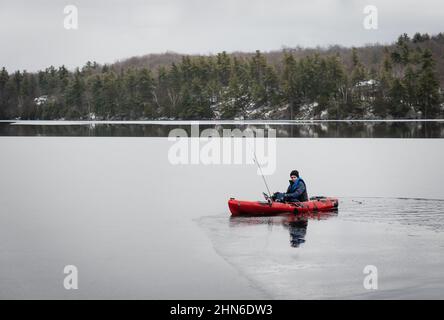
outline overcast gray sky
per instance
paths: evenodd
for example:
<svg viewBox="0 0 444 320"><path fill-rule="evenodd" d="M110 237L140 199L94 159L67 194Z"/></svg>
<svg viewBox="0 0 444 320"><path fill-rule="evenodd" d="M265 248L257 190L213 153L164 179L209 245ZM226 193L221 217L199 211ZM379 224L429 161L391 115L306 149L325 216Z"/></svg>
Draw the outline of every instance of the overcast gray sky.
<svg viewBox="0 0 444 320"><path fill-rule="evenodd" d="M5 66L9 70L23 69L34 71L52 65L58 66L64 64L70 68L83 65L86 61L111 62L131 56L170 51L182 53L216 53L224 50L231 51L273 50L288 46L311 46L337 44L347 46L378 42L385 43L394 41L398 35L405 32L411 35L415 32L439 33L444 30L444 0L305 0L122 0L36 0L32 1L16 0L0 0L0 66ZM79 30L65 30L63 8L71 3L78 8ZM366 30L363 25L364 15L363 10L366 5L375 5L378 9L378 30Z"/></svg>

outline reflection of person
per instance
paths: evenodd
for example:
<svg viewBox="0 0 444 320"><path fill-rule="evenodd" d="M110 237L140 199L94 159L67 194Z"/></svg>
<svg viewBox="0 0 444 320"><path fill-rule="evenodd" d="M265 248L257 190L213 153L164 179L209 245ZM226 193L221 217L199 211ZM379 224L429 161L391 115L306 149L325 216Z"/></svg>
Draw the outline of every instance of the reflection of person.
<svg viewBox="0 0 444 320"><path fill-rule="evenodd" d="M302 178L299 177L299 173L297 170L293 170L290 174L290 181L289 179L290 184L288 188L286 193L282 193L278 192L274 193L272 197L274 201L283 202L301 202L308 201L308 197L306 185Z"/></svg>
<svg viewBox="0 0 444 320"><path fill-rule="evenodd" d="M299 220L289 222L288 225L290 236L290 243L291 247L298 248L301 244L305 243L305 237L306 235L308 222L307 219L297 219Z"/></svg>

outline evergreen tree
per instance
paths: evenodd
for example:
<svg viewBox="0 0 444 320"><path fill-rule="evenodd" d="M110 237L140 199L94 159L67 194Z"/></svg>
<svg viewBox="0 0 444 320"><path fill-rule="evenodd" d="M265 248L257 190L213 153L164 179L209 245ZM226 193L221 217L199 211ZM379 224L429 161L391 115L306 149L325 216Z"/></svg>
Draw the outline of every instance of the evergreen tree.
<svg viewBox="0 0 444 320"><path fill-rule="evenodd" d="M169 91L171 87L169 74L166 68L162 66L159 69L157 73L156 84L153 93L153 101L156 106L157 110L158 110L159 116L171 118L171 117L175 116L174 111L173 104L170 98Z"/></svg>
<svg viewBox="0 0 444 320"><path fill-rule="evenodd" d="M439 82L436 75L434 65L435 67L435 62L431 53L430 50L425 50L422 57L422 62L418 80L418 96L423 116L426 119L430 117L434 117L439 111Z"/></svg>
<svg viewBox="0 0 444 320"><path fill-rule="evenodd" d="M58 72L60 83L60 90L63 92L66 88L69 82L69 73L67 69L66 69L64 65L63 64L60 68L59 66Z"/></svg>
<svg viewBox="0 0 444 320"><path fill-rule="evenodd" d="M292 54L285 53L284 58L283 64L284 64L282 83L284 95L284 101L289 104L289 109L290 113L289 115L290 119L293 119L301 100L299 79L298 76L298 68L296 60Z"/></svg>
<svg viewBox="0 0 444 320"><path fill-rule="evenodd" d="M123 93L124 91L123 99L123 103L120 111L123 117L131 118L136 118L141 116L143 112L143 102L138 88L139 82L139 76L136 70L130 68L124 73L123 78Z"/></svg>
<svg viewBox="0 0 444 320"><path fill-rule="evenodd" d="M9 112L8 111L8 95L7 88L6 86L9 80L9 75L4 66L0 72L0 119L6 119Z"/></svg>
<svg viewBox="0 0 444 320"><path fill-rule="evenodd" d="M232 119L238 117L245 117L247 108L251 99L250 87L249 66L240 59L235 57L234 56L232 63L232 72L230 78L228 89L223 92L222 97L222 113L221 117L225 119Z"/></svg>
<svg viewBox="0 0 444 320"><path fill-rule="evenodd" d="M384 118L387 116L387 112L390 107L390 94L391 86L394 81L392 71L393 73L393 63L391 59L390 52L386 49L384 53L384 58L380 72L378 77L379 85L375 93L374 108L373 108L375 115Z"/></svg>
<svg viewBox="0 0 444 320"><path fill-rule="evenodd" d="M143 68L140 73L138 80L138 96L141 102L141 108L143 108L139 111L147 117L154 118L157 114L156 108L155 106L153 93L155 88L154 80L150 70L146 68Z"/></svg>
<svg viewBox="0 0 444 320"><path fill-rule="evenodd" d="M354 68L358 67L359 64L360 66L360 61L358 55L357 49L354 47L352 47L352 67Z"/></svg>
<svg viewBox="0 0 444 320"><path fill-rule="evenodd" d="M106 114L106 103L104 93L103 82L101 76L102 75L96 75L92 80L91 88L92 92L92 111L96 116L100 117L104 117Z"/></svg>
<svg viewBox="0 0 444 320"><path fill-rule="evenodd" d="M416 73L411 65L408 65L406 69L403 81L403 86L404 84L406 94L405 99L406 104L410 107L415 107L419 104L417 99L418 95L418 77Z"/></svg>
<svg viewBox="0 0 444 320"><path fill-rule="evenodd" d="M332 56L326 59L326 65L325 80L324 89L322 94L327 101L330 117L334 114L336 119L340 119L342 115L342 110L339 109L344 108L347 102L347 78L345 70L339 56Z"/></svg>
<svg viewBox="0 0 444 320"><path fill-rule="evenodd" d="M255 55L250 61L249 65L250 75L249 73L251 83L250 85L251 95L253 100L257 107L262 106L266 104L267 98L266 78L267 70L267 63L265 58L258 49ZM267 72L272 73L270 70Z"/></svg>
<svg viewBox="0 0 444 320"><path fill-rule="evenodd" d="M224 86L228 86L230 80L231 70L231 59L229 55L224 51L223 52L217 55L217 71L219 80L223 87Z"/></svg>
<svg viewBox="0 0 444 320"><path fill-rule="evenodd" d="M83 91L84 87L82 78L79 70L76 70L75 74L69 81L68 85L66 89L66 94L65 98L67 109L67 117L71 119L80 118L85 114L82 109L82 103Z"/></svg>
<svg viewBox="0 0 444 320"><path fill-rule="evenodd" d="M406 95L406 90L401 80L397 78L395 78L392 83L390 89L390 94L391 110L390 114L395 118L404 118L408 111L408 107L404 99Z"/></svg>
<svg viewBox="0 0 444 320"><path fill-rule="evenodd" d="M36 107L34 103L34 99L36 96L37 85L33 75L28 73L29 72L24 71L22 75L21 86L20 84L19 94L22 105L23 110L21 115L27 119L34 119L38 116L36 112Z"/></svg>
<svg viewBox="0 0 444 320"><path fill-rule="evenodd" d="M104 104L106 108L105 114L104 116L108 118L110 117L117 116L123 111L120 109L119 98L120 94L119 93L119 89L118 78L117 74L113 71L109 71L104 74L103 81L103 98Z"/></svg>

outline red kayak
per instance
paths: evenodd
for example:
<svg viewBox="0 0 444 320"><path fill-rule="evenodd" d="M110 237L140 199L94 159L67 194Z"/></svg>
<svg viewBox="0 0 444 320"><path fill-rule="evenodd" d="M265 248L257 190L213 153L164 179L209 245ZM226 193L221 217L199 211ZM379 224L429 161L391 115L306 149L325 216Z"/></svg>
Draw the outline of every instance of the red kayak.
<svg viewBox="0 0 444 320"><path fill-rule="evenodd" d="M279 202L255 201L242 201L231 198L228 202L229 208L233 216L246 215L274 215L284 213L293 213L295 214L300 213L322 211L330 211L338 209L338 199L326 197L312 197L309 201L296 203L290 202L283 203Z"/></svg>

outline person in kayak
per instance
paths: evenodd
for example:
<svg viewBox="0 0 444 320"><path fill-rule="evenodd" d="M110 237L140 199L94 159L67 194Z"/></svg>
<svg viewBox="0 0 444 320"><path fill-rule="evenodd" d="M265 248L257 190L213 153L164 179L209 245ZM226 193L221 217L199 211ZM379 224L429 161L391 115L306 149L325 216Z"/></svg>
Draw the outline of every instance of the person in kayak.
<svg viewBox="0 0 444 320"><path fill-rule="evenodd" d="M301 202L308 201L308 197L306 185L302 178L299 177L299 173L297 170L293 170L290 174L289 186L286 193L277 192L272 196L273 200L280 202Z"/></svg>

